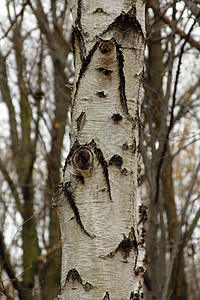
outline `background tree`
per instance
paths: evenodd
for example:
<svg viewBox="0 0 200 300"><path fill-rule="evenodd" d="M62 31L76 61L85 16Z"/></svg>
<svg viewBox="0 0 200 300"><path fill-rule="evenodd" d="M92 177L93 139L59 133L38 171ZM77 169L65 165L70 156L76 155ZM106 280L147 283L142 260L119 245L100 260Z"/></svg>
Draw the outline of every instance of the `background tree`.
<svg viewBox="0 0 200 300"><path fill-rule="evenodd" d="M73 71L71 64L70 44L71 18L66 1L2 1L0 12L1 41L0 56L0 113L1 117L0 152L0 234L1 294L7 297L13 295L17 299L53 299L57 294L60 272L60 243L56 211L51 208L50 201L55 186L59 183L61 171L68 147L68 141L64 133L69 126L68 113L70 98L70 90L65 87L65 83L72 83ZM200 299L199 278L199 241L197 228L199 228L199 177L198 173L199 149L199 38L199 1L164 1L151 0L146 2L146 58L144 96L142 109L143 123L141 130L141 149L144 165L141 161L141 192L143 201L149 208L149 221L147 247L147 272L145 276L147 298L184 299Z"/></svg>
<svg viewBox="0 0 200 300"><path fill-rule="evenodd" d="M22 225L19 231L19 242L23 250L23 256L20 262L23 267L22 280L18 280L14 265L9 261L8 257L1 257L1 263L17 290L20 299L31 299L36 286L40 282L40 293L42 299L52 299L57 293L59 283L60 271L59 236L59 227L55 211L50 208L50 199L55 186L60 180L60 169L64 137L70 100L70 92L65 86L70 75L70 67L67 59L70 52L69 34L68 26L69 14L67 10L67 3L60 1L52 1L49 6L44 8L39 0L22 2L17 4L16 1L5 1L5 23L1 24L2 44L0 56L1 63L0 76L1 99L7 109L9 117L9 140L4 136L1 145L1 156L0 167L5 184L2 188L2 195L4 207L2 211L2 215L10 214L15 216L12 221L14 226ZM2 232L8 222L5 217L1 224ZM1 247L5 248L2 234L1 236ZM6 199L10 196L13 202L6 203ZM45 190L43 197L39 189ZM46 255L41 257L45 250ZM44 199L41 204L41 197ZM12 208L8 207L12 204Z"/></svg>
<svg viewBox="0 0 200 300"><path fill-rule="evenodd" d="M196 100L199 95L199 78L193 69L188 69L187 60L194 55L198 55L199 45L192 36L198 27L187 2L183 3L175 1L169 2L168 1L148 1L149 7L146 14L147 22L147 49L145 83L145 92L143 106L143 113L144 119L141 140L141 151L143 156L145 169L144 175L148 183L149 196L148 225L146 242L147 246L147 268L146 281L148 290L146 294L148 299L190 299L187 290L187 280L186 258L184 248L190 240L199 217L199 211L193 206L198 197L195 190L195 183L198 185L199 157L185 178L181 176L183 181L181 195L178 188L179 178L175 175L178 169L179 174L190 160L188 153L192 152L194 157L199 146L196 142L199 137L198 128L198 118L194 118L198 111ZM191 137L191 121L196 131L195 136ZM179 155L182 161L184 151L187 151L186 160L180 162ZM188 80L190 82L184 86L184 80ZM185 25L184 32L180 29ZM192 75L193 81L189 79ZM199 10L196 5L196 12ZM199 18L199 13L195 17ZM181 138L181 143L177 141ZM190 130L185 131L186 127Z"/></svg>

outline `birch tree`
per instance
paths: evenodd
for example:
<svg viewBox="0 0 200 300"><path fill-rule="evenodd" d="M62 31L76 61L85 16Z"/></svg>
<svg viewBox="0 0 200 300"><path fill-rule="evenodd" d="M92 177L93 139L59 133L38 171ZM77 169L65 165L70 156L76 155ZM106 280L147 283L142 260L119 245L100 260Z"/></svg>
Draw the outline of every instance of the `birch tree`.
<svg viewBox="0 0 200 300"><path fill-rule="evenodd" d="M144 56L144 1L123 1L119 0L111 1L79 1L71 2L72 15L75 20L72 40L75 60L75 78L72 95L70 147L70 151L63 170L65 180L57 187L53 200L53 204L57 209L61 228L62 242L62 262L61 287L58 299L141 299L142 295L143 267L143 225L145 218L145 212L140 204L138 188L138 153L140 118L140 95L142 83Z"/></svg>

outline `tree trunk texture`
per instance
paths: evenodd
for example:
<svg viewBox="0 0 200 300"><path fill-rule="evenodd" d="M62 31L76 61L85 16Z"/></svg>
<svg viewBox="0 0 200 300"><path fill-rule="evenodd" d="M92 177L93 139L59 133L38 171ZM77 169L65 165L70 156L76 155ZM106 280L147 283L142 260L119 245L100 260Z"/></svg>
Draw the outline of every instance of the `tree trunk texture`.
<svg viewBox="0 0 200 300"><path fill-rule="evenodd" d="M70 143L70 151L65 163L64 171L64 182L59 185L55 192L52 203L57 209L61 228L62 244L62 262L61 285L58 299L141 299L144 273L143 262L144 253L143 242L143 224L145 220L145 214L140 203L138 187L138 167L137 163L138 153L141 99L140 94L142 84L144 57L144 1L123 1L119 0L111 1L79 1L71 2L71 8L75 22L72 40L75 60L75 79L72 97L72 112Z"/></svg>

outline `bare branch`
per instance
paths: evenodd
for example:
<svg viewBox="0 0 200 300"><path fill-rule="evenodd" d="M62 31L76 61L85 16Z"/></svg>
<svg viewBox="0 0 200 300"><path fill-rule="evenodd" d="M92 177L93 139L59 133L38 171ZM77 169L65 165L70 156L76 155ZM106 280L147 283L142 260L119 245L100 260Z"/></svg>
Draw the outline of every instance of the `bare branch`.
<svg viewBox="0 0 200 300"><path fill-rule="evenodd" d="M0 160L0 169L5 179L9 186L16 203L18 209L21 214L23 214L23 206L22 206L20 198L14 182L12 180L1 159Z"/></svg>
<svg viewBox="0 0 200 300"><path fill-rule="evenodd" d="M11 281L13 286L19 293L19 294L21 293L23 289L21 284L16 277L14 270L10 261L8 253L6 249L2 233L0 230L0 258L1 266L6 272Z"/></svg>
<svg viewBox="0 0 200 300"><path fill-rule="evenodd" d="M155 12L165 23L169 25L171 24L171 20L165 15L163 13L159 8L156 3L155 0L150 0L149 3L149 5ZM188 34L187 34L178 27L176 29L176 33L182 38L186 40L190 43L191 46L196 48L196 49L200 50L200 43L199 43L190 36L188 38Z"/></svg>
<svg viewBox="0 0 200 300"><path fill-rule="evenodd" d="M194 3L197 1L194 1L194 2L190 0L191 1L187 0L184 0L185 4L190 10L195 17L198 23L200 24L200 9L196 4L198 3ZM199 2L200 4L200 1Z"/></svg>
<svg viewBox="0 0 200 300"><path fill-rule="evenodd" d="M197 21L194 21L188 33L188 38L186 39L185 40L181 48L180 53L178 64L175 81L174 88L172 103L171 111L170 116L170 122L165 140L164 146L163 148L162 155L161 155L158 167L156 178L157 185L156 186L157 190L156 191L155 202L159 201L158 200L159 192L159 181L160 173L164 159L165 153L166 153L169 136L174 123L174 111L176 103L176 95L178 82L180 73L180 69L184 52L184 48L189 38L190 34L191 33L196 22Z"/></svg>
<svg viewBox="0 0 200 300"><path fill-rule="evenodd" d="M0 37L0 40L4 39L13 28L13 27L17 21L17 20L23 13L26 6L29 2L31 0L28 0L22 4L22 6L21 10L16 16L14 20L11 20L10 18L11 23L9 28L7 30L3 35L4 36Z"/></svg>
<svg viewBox="0 0 200 300"><path fill-rule="evenodd" d="M177 232L176 238L172 252L171 257L169 264L167 277L165 283L162 293L162 299L165 300L167 299L169 286L170 281L174 264L175 259L178 248L181 240L182 234L181 229L182 231L182 227L185 221L186 214L189 203L197 177L198 173L200 169L200 162L199 162L194 172L191 180L190 187L188 193L186 197L185 204L182 210L180 223L179 224Z"/></svg>

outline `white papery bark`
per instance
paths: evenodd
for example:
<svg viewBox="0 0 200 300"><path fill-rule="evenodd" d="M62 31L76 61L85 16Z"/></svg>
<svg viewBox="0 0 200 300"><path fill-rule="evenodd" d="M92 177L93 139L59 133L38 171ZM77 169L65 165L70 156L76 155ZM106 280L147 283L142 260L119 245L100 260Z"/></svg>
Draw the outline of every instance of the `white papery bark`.
<svg viewBox="0 0 200 300"><path fill-rule="evenodd" d="M73 42L75 61L75 81L73 89L72 101L71 148L65 164L64 173L64 181L57 189L54 196L53 203L57 208L61 228L62 240L62 269L61 288L58 299L138 299L142 298L143 264L144 255L142 225L145 219L141 209L138 188L138 169L137 164L139 136L140 112L140 93L143 73L144 51L144 1L118 0L113 1L81 0L71 2L71 8L75 22L73 36Z"/></svg>

